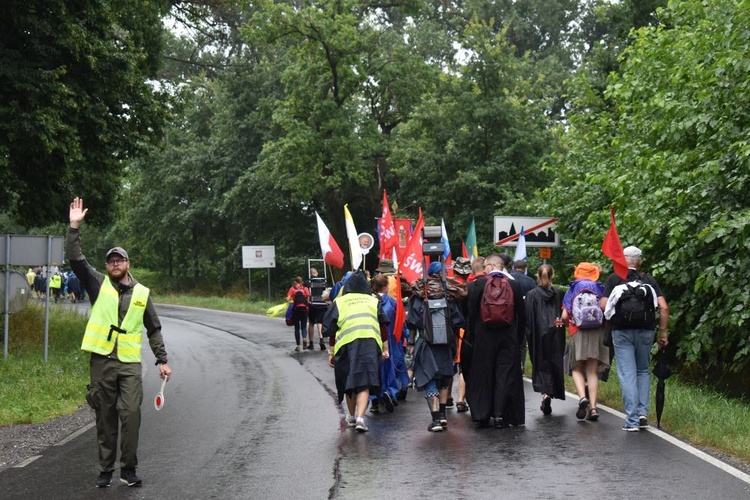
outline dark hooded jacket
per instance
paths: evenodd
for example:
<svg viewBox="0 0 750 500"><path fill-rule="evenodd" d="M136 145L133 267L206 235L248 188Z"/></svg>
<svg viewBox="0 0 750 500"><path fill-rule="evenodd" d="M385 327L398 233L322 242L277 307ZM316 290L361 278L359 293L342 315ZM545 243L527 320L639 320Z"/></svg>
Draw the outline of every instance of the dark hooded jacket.
<svg viewBox="0 0 750 500"><path fill-rule="evenodd" d="M331 345L333 345L336 334L338 330L339 310L335 300L325 314L322 324L322 336L331 338ZM358 271L352 274L347 280L342 289L342 295L346 295L352 293L358 293L368 295L372 295L370 287L363 273ZM387 316L382 309L382 304L378 304L378 321L381 325L381 341L388 341L388 332L386 327L390 322Z"/></svg>

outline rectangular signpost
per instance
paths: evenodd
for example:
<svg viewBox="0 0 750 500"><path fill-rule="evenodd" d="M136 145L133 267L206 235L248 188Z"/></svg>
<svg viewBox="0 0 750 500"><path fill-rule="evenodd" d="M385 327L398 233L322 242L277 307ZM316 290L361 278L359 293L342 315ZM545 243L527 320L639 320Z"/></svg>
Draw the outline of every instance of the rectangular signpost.
<svg viewBox="0 0 750 500"><path fill-rule="evenodd" d="M251 269L258 268L264 268L268 269L268 295L269 303L271 298L270 287L270 269L275 267L275 246L242 246L242 262L243 268L248 269L249 287L249 303L251 300L251 293L252 289L251 278Z"/></svg>
<svg viewBox="0 0 750 500"><path fill-rule="evenodd" d="M60 266L63 262L63 254L64 238L60 236L6 235L0 235L0 265L4 265L7 271L12 266L44 266L48 273L52 266ZM9 273L6 273L4 319L4 359L8 358L8 334L9 312ZM49 304L49 280L47 280L47 288L45 308L44 345L44 361L46 362L48 358Z"/></svg>
<svg viewBox="0 0 750 500"><path fill-rule="evenodd" d="M551 217L536 217L496 216L494 219L494 240L496 246L517 246L521 229L523 228L525 237L525 243L527 247L556 247L560 245L559 236L554 229L559 219Z"/></svg>

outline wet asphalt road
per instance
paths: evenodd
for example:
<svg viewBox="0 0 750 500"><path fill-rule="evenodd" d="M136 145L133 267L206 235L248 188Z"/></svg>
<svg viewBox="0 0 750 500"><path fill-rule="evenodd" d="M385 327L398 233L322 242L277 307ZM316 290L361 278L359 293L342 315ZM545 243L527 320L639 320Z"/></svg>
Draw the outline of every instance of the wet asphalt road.
<svg viewBox="0 0 750 500"><path fill-rule="evenodd" d="M553 401L553 414L545 417L539 410L539 399L527 382L526 427L475 429L468 414L449 410L447 432L428 434L429 413L421 396L412 390L392 414L367 415L370 432L359 435L342 423L343 414L335 402L333 375L323 351L293 352L293 331L279 319L162 305L158 306L174 376L165 386L165 407L157 413L152 402L160 384L150 351L144 351L144 398L139 457L143 488L129 488L116 482L106 491L92 487L97 476L95 434L92 427L61 445L48 448L40 458L23 467L0 470L0 499L138 498L151 499L267 499L472 498L544 499L561 498L750 498L750 477L729 473L660 438L655 432L622 433L622 417L603 411L598 423L576 420L574 400Z"/></svg>

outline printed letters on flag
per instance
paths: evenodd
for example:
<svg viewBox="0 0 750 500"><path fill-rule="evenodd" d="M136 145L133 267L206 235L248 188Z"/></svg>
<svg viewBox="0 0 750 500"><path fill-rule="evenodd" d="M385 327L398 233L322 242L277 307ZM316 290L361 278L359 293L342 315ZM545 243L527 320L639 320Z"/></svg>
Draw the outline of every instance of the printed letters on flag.
<svg viewBox="0 0 750 500"><path fill-rule="evenodd" d="M399 265L399 269L409 285L422 276L423 272L422 230L424 225L422 213L420 207L418 220L411 237L406 247L405 256L401 261Z"/></svg>
<svg viewBox="0 0 750 500"><path fill-rule="evenodd" d="M398 237L388 203L387 194L384 189L383 196L382 214L379 220L378 230L379 234L380 260L388 259L391 256L392 250L396 245L398 241Z"/></svg>

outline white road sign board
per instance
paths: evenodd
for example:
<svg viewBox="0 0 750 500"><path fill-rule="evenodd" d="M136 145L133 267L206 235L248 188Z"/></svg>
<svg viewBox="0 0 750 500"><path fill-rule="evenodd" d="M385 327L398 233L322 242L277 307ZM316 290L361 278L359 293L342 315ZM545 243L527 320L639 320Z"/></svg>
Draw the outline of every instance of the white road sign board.
<svg viewBox="0 0 750 500"><path fill-rule="evenodd" d="M242 258L243 268L247 269L252 268L275 268L275 246L242 246Z"/></svg>
<svg viewBox="0 0 750 500"><path fill-rule="evenodd" d="M534 217L496 216L494 219L494 237L496 246L517 246L518 238L522 227L524 230L525 241L527 247L556 247L560 245L559 240L559 236L554 229L558 220L557 218L547 217Z"/></svg>

